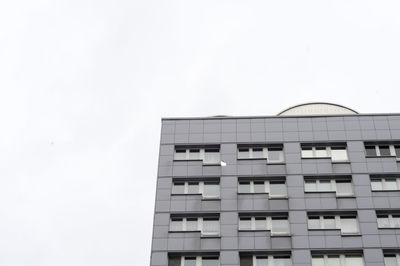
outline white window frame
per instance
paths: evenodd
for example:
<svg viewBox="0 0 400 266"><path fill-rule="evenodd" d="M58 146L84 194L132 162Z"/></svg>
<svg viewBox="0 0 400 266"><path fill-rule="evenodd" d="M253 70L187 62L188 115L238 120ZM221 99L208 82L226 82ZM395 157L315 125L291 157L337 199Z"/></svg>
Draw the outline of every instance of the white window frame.
<svg viewBox="0 0 400 266"><path fill-rule="evenodd" d="M205 199L220 199L220 189L221 189L219 181L199 181L195 180L191 181L184 181L174 180L172 186L172 190L171 195L202 195L202 198ZM205 183L209 183L207 182L212 182L219 185L219 195L217 196L205 196L204 193L204 189ZM180 183L184 183L184 193L173 193L175 182ZM199 188L198 193L190 193L188 192L189 188L189 183L191 183L192 182L197 182Z"/></svg>
<svg viewBox="0 0 400 266"><path fill-rule="evenodd" d="M379 229L396 229L400 228L400 226L396 227L393 219L393 215L400 215L398 214L383 214L377 213L377 224ZM385 227L379 226L378 219L382 219L383 218L379 218L378 215L383 215L388 216L387 218L389 223L389 227Z"/></svg>
<svg viewBox="0 0 400 266"><path fill-rule="evenodd" d="M384 253L384 260L386 256L389 255L395 255L396 263L397 261L397 266L400 266L400 254L398 253Z"/></svg>
<svg viewBox="0 0 400 266"><path fill-rule="evenodd" d="M351 179L321 179L307 178L305 179L304 180L304 192L309 193L319 193L330 192L334 192L336 193L336 197L349 197L354 196L354 187L353 183ZM351 185L352 190L351 194L341 193L337 189L336 181L348 181ZM312 191L306 190L306 181L316 181L316 191ZM330 190L324 190L320 189L320 182L322 181L326 181L329 180L330 182Z"/></svg>
<svg viewBox="0 0 400 266"><path fill-rule="evenodd" d="M371 186L371 191L396 191L400 190L400 178L398 177L386 177L388 178L381 177L372 177L370 178ZM385 189L385 185L386 179L396 179L396 181L397 189L395 190L389 189ZM382 188L381 190L377 190L373 189L372 182L372 180L380 180Z"/></svg>
<svg viewBox="0 0 400 266"><path fill-rule="evenodd" d="M336 146L316 145L310 146L312 145L308 146L302 146L301 149L301 158L304 159L311 159L309 158L316 159L323 158L327 159L331 159L331 161L335 163L348 162L349 160L348 152L347 150L347 146L345 145L341 146L341 145ZM346 157L348 157L344 160L336 160L336 159L332 157L332 147L343 147L345 152L346 152ZM324 147L326 152L326 156L317 156L317 148L322 148ZM303 148L311 148L311 151L312 155L310 156L304 156Z"/></svg>
<svg viewBox="0 0 400 266"><path fill-rule="evenodd" d="M219 217L171 217L170 220L170 231L175 232L194 232L192 231L187 231L187 219L190 218L197 218L197 230L194 230L200 232L202 237L212 237L219 236L220 234L221 229L220 226L220 219ZM204 233L203 230L203 219L205 218L213 218L218 219L219 226L218 231L219 232L211 233ZM182 219L182 230L176 230L172 231L172 220L173 218L176 219Z"/></svg>
<svg viewBox="0 0 400 266"><path fill-rule="evenodd" d="M207 257L205 256L192 256L189 255L185 256L181 256L181 266L185 266L185 258L188 257L196 257L196 266L202 266L202 263L203 257ZM220 261L219 256L209 256L212 257L218 257L218 265L220 265Z"/></svg>
<svg viewBox="0 0 400 266"><path fill-rule="evenodd" d="M365 264L365 262L363 256L358 254L347 254L349 255L341 254L328 254L330 255L324 254L325 255L320 254L322 255L314 255L313 254L312 259L315 257L319 257L323 256L324 261L324 265L329 265L328 262L329 256L339 256L340 264L340 266L350 266L346 264L346 257L355 257L353 256L360 257L362 260L362 265L364 266ZM358 265L353 265L356 266L360 266ZM312 266L314 266L313 263Z"/></svg>
<svg viewBox="0 0 400 266"><path fill-rule="evenodd" d="M177 158L176 153L177 155L177 148L175 148L174 153L174 161L203 161L203 165L221 165L220 150L220 148L211 148L213 147L207 148L201 148L192 147L188 148L178 148L178 150L186 150L185 157L186 158ZM205 156L206 152L204 151L207 149L218 149L219 151L219 160L215 162L206 162L205 160ZM197 159L190 158L190 150L193 149L198 149L199 151L199 158Z"/></svg>
<svg viewBox="0 0 400 266"><path fill-rule="evenodd" d="M268 147L240 147L240 146L237 148L238 160L249 160L247 159L260 160L267 159L267 163L270 164L275 164L283 163L285 162L283 148L283 146L281 150L280 157L278 160L270 160L268 154L269 154ZM256 157L254 157L253 153L253 149L261 149L259 148L263 149L263 156L262 158ZM239 153L240 155L240 149L244 149L248 150L248 152L249 156L244 158L240 158ZM275 147L269 147L272 149Z"/></svg>
<svg viewBox="0 0 400 266"><path fill-rule="evenodd" d="M392 157L396 157L397 160L400 160L400 154L398 155L396 154L395 147L396 146L400 145L400 144L386 144L382 143L380 144L364 144L364 147L369 146L374 146L375 148L376 156L367 156L370 157L379 157L383 156L388 157L388 156ZM381 155L381 154L379 146L389 146L390 155Z"/></svg>
<svg viewBox="0 0 400 266"><path fill-rule="evenodd" d="M252 265L254 266L258 266L257 263L257 257L268 257L268 266L274 266L274 257L286 256L289 257L290 261L290 265L293 265L291 255L281 254L283 255L265 255L259 254L261 255L253 255L252 258Z"/></svg>
<svg viewBox="0 0 400 266"><path fill-rule="evenodd" d="M238 194L249 194L247 193L256 194L261 194L265 193L269 195L269 198L288 198L287 187L286 180L239 180L238 183ZM272 194L271 196L270 189L270 182L273 182L276 181L284 182L284 183L286 187L286 193L285 195L281 194L280 195L276 194ZM240 183L243 182L250 182L250 192L240 192ZM264 182L264 192L255 192L254 186L255 188L254 182Z"/></svg>
<svg viewBox="0 0 400 266"><path fill-rule="evenodd" d="M335 230L341 230L341 235L359 235L360 233L360 228L358 218L356 214L352 215L340 214L332 215L330 214L316 215L311 214L307 216L307 222L308 230L330 230L334 229ZM341 219L346 219L341 217L344 217L348 216L355 216L356 222L356 227L357 227L355 231L350 233L344 233L342 229L341 223ZM325 225L324 216L334 216L335 218L335 228L325 228ZM310 216L315 217L319 216L319 220L320 228L310 228L309 218Z"/></svg>
<svg viewBox="0 0 400 266"><path fill-rule="evenodd" d="M289 224L288 231L286 232L273 232L272 227L272 218L275 218L275 216L246 216L243 216L239 217L239 222L238 227L239 225L239 231L269 231L271 232L271 236L290 236L290 222ZM249 229L241 229L240 226L240 219L242 218L250 218L251 220L251 228ZM266 220L266 229L256 229L256 218L265 218ZM286 217L286 220L288 220L288 217ZM280 216L276 216L277 217L282 217Z"/></svg>

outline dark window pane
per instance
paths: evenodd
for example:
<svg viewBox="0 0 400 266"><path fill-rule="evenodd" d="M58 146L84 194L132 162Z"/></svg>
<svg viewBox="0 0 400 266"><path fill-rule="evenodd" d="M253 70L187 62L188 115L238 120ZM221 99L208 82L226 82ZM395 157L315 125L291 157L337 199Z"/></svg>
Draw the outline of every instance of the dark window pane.
<svg viewBox="0 0 400 266"><path fill-rule="evenodd" d="M252 258L253 260L252 256L240 256L240 266L250 266L254 265L252 263Z"/></svg>
<svg viewBox="0 0 400 266"><path fill-rule="evenodd" d="M390 150L388 145L380 145L379 147L381 157L382 156L390 156Z"/></svg>
<svg viewBox="0 0 400 266"><path fill-rule="evenodd" d="M181 266L181 257L179 256L172 256L174 257L169 257L168 264L168 266Z"/></svg>
<svg viewBox="0 0 400 266"><path fill-rule="evenodd" d="M375 146L365 146L366 151L366 155L369 156L377 156Z"/></svg>

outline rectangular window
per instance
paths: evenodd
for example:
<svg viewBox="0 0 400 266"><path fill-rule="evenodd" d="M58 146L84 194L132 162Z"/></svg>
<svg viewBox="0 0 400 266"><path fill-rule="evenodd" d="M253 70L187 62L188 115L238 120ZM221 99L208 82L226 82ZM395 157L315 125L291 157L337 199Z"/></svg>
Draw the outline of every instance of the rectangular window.
<svg viewBox="0 0 400 266"><path fill-rule="evenodd" d="M268 254L262 255L247 255L245 256L241 255L240 258L240 266L291 266L292 264L291 258L290 254L286 255L274 255Z"/></svg>
<svg viewBox="0 0 400 266"><path fill-rule="evenodd" d="M205 199L219 199L220 195L220 185L218 181L183 181L175 180L174 182L173 180L172 193L174 195L186 195L184 194L191 195L202 195L204 200Z"/></svg>
<svg viewBox="0 0 400 266"><path fill-rule="evenodd" d="M347 162L348 160L348 156L347 149L345 144L326 146L328 145L320 145L316 144L316 145L303 144L301 148L301 154L302 158L331 158L332 162Z"/></svg>
<svg viewBox="0 0 400 266"><path fill-rule="evenodd" d="M287 189L285 180L249 180L239 180L238 189L238 193L255 193L253 194L262 193L267 193L269 194L269 198L287 198Z"/></svg>
<svg viewBox="0 0 400 266"><path fill-rule="evenodd" d="M369 143L365 143L365 148L366 156L369 157L396 157L398 160L400 157L400 145L398 144L389 144Z"/></svg>
<svg viewBox="0 0 400 266"><path fill-rule="evenodd" d="M274 147L268 146L255 146L249 147L241 145L238 145L238 159L267 159L268 164L269 163L283 163L284 159L283 146L272 146Z"/></svg>
<svg viewBox="0 0 400 266"><path fill-rule="evenodd" d="M304 182L304 186L305 192L336 192L336 196L339 197L344 197L353 196L354 194L352 182L350 178L342 179L317 179L311 178L313 179L305 179Z"/></svg>
<svg viewBox="0 0 400 266"><path fill-rule="evenodd" d="M357 254L357 255L346 254L346 255L340 254L342 255L313 255L312 258L312 266L364 266L364 260L362 256Z"/></svg>
<svg viewBox="0 0 400 266"><path fill-rule="evenodd" d="M168 266L219 266L219 257L210 255L204 256L198 256L194 255L192 256L170 256L168 260Z"/></svg>
<svg viewBox="0 0 400 266"><path fill-rule="evenodd" d="M313 215L308 215L308 229L320 230L335 229L340 229L342 235L350 235L359 234L359 227L357 217L354 215L319 215L321 216Z"/></svg>
<svg viewBox="0 0 400 266"><path fill-rule="evenodd" d="M371 187L372 191L395 191L400 190L400 178L398 177L378 177L374 176L372 177L371 178Z"/></svg>
<svg viewBox="0 0 400 266"><path fill-rule="evenodd" d="M385 253L384 256L384 260L385 266L400 266L400 255L399 253L395 254L396 253L391 254Z"/></svg>
<svg viewBox="0 0 400 266"><path fill-rule="evenodd" d="M271 231L271 236L278 235L290 235L290 229L289 222L287 217L282 217L260 216L255 217L251 216L253 217L239 217L239 230L250 230L254 231L261 230L267 230Z"/></svg>
<svg viewBox="0 0 400 266"><path fill-rule="evenodd" d="M179 161L192 160L196 160L203 161L203 164L218 165L221 163L220 156L220 151L219 147L200 148L194 147L190 148L180 147L175 147L174 160Z"/></svg>
<svg viewBox="0 0 400 266"><path fill-rule="evenodd" d="M219 218L215 217L181 217L183 218L177 217L172 217L170 221L170 231L179 232L183 232L200 231L203 236L214 236L219 235Z"/></svg>
<svg viewBox="0 0 400 266"><path fill-rule="evenodd" d="M378 228L400 228L400 214L396 213L397 214L385 214L377 212L377 218Z"/></svg>

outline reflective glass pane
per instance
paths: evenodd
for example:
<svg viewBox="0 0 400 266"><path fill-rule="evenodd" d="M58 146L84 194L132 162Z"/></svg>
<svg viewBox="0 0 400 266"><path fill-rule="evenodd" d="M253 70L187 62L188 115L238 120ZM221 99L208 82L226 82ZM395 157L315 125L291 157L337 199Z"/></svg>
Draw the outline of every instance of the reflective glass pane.
<svg viewBox="0 0 400 266"><path fill-rule="evenodd" d="M239 229L242 230L251 230L251 218L246 217L242 217L241 219L240 217L239 224Z"/></svg>
<svg viewBox="0 0 400 266"><path fill-rule="evenodd" d="M197 182L189 182L188 185L188 194L198 194L199 192L199 183Z"/></svg>
<svg viewBox="0 0 400 266"><path fill-rule="evenodd" d="M324 218L324 228L327 229L335 229L336 227L335 217L333 216L326 216L322 217Z"/></svg>
<svg viewBox="0 0 400 266"><path fill-rule="evenodd" d="M331 255L333 256L328 256L327 261L327 266L341 266L340 263L340 257L338 256Z"/></svg>
<svg viewBox="0 0 400 266"><path fill-rule="evenodd" d="M239 184L239 193L250 193L250 182L248 181L240 181Z"/></svg>
<svg viewBox="0 0 400 266"><path fill-rule="evenodd" d="M356 218L342 217L340 218L341 230L342 234L356 234L359 232L358 227L358 222Z"/></svg>
<svg viewBox="0 0 400 266"><path fill-rule="evenodd" d="M205 151L204 158L204 163L215 164L221 163L220 162L220 154L219 150L211 149L210 150L206 149Z"/></svg>
<svg viewBox="0 0 400 266"><path fill-rule="evenodd" d="M263 148L253 148L253 158L257 158L259 159L264 158L264 155Z"/></svg>
<svg viewBox="0 0 400 266"><path fill-rule="evenodd" d="M302 158L312 158L313 156L313 152L311 147L302 147L301 154Z"/></svg>
<svg viewBox="0 0 400 266"><path fill-rule="evenodd" d="M377 156L376 151L376 150L375 146L367 146L365 147L366 151L366 155L369 156Z"/></svg>
<svg viewBox="0 0 400 266"><path fill-rule="evenodd" d="M326 147L316 147L316 152L315 150L316 154L315 152L317 158L326 157L328 157L328 153L327 152Z"/></svg>
<svg viewBox="0 0 400 266"><path fill-rule="evenodd" d="M398 266L396 256L394 255L385 255L384 260L385 266Z"/></svg>
<svg viewBox="0 0 400 266"><path fill-rule="evenodd" d="M255 226L256 230L265 230L267 229L267 225L266 218L264 217L256 217L255 220Z"/></svg>
<svg viewBox="0 0 400 266"><path fill-rule="evenodd" d="M190 149L189 152L189 159L192 160L196 160L200 159L200 149Z"/></svg>
<svg viewBox="0 0 400 266"><path fill-rule="evenodd" d="M372 179L371 182L371 187L373 191L379 191L383 190L382 180L380 179Z"/></svg>
<svg viewBox="0 0 400 266"><path fill-rule="evenodd" d="M353 195L353 192L352 185L351 181L341 181L337 180L336 183L336 191L338 195Z"/></svg>
<svg viewBox="0 0 400 266"><path fill-rule="evenodd" d="M312 266L325 266L324 262L324 258L322 257L314 257L313 255L312 260Z"/></svg>
<svg viewBox="0 0 400 266"><path fill-rule="evenodd" d="M332 161L348 161L348 159L347 150L345 148L339 149L335 149L337 148L332 147L331 151L331 155Z"/></svg>
<svg viewBox="0 0 400 266"><path fill-rule="evenodd" d="M389 228L390 226L390 224L388 216L384 215L379 215L377 219L378 227L379 228Z"/></svg>
<svg viewBox="0 0 400 266"><path fill-rule="evenodd" d="M183 229L183 220L178 218L173 218L172 220L171 218L170 226L170 230L173 231L182 231Z"/></svg>
<svg viewBox="0 0 400 266"><path fill-rule="evenodd" d="M238 159L248 159L250 157L249 148L239 148L238 151Z"/></svg>
<svg viewBox="0 0 400 266"><path fill-rule="evenodd" d="M316 192L317 190L316 180L306 180L305 183L305 191L308 192Z"/></svg>
<svg viewBox="0 0 400 266"><path fill-rule="evenodd" d="M197 223L198 224L197 218L187 218L186 223L186 231L197 231L198 229Z"/></svg>
<svg viewBox="0 0 400 266"><path fill-rule="evenodd" d="M316 216L314 217L312 216L308 218L308 228L311 229L319 229L321 228L320 221L320 217Z"/></svg>
<svg viewBox="0 0 400 266"><path fill-rule="evenodd" d="M379 147L381 157L382 156L390 156L390 150L389 145L380 145Z"/></svg>
<svg viewBox="0 0 400 266"><path fill-rule="evenodd" d="M259 266L268 266L268 257L266 256L257 256L256 259L256 265Z"/></svg>
<svg viewBox="0 0 400 266"><path fill-rule="evenodd" d="M286 257L287 258L283 257L274 257L274 265L272 266L290 266L292 265L291 260L290 258Z"/></svg>
<svg viewBox="0 0 400 266"><path fill-rule="evenodd" d="M184 266L196 266L196 257L185 257L184 262Z"/></svg>
<svg viewBox="0 0 400 266"><path fill-rule="evenodd" d="M254 193L265 193L265 186L264 181L254 181Z"/></svg>
<svg viewBox="0 0 400 266"><path fill-rule="evenodd" d="M289 223L287 219L279 218L272 218L272 227L271 229L272 233L277 234L281 234L289 233Z"/></svg>
<svg viewBox="0 0 400 266"><path fill-rule="evenodd" d="M364 265L363 258L358 256L346 256L345 260L346 262L346 266L362 266Z"/></svg>
<svg viewBox="0 0 400 266"><path fill-rule="evenodd" d="M207 233L218 234L219 232L219 220L218 220L214 218L203 218L203 227L202 232L206 234Z"/></svg>
<svg viewBox="0 0 400 266"><path fill-rule="evenodd" d="M220 188L219 184L215 183L209 183L205 182L204 185L204 189L203 196L206 197L219 197L220 195Z"/></svg>
<svg viewBox="0 0 400 266"><path fill-rule="evenodd" d="M397 190L397 184L396 179L385 179L384 186L384 190Z"/></svg>
<svg viewBox="0 0 400 266"><path fill-rule="evenodd" d="M186 160L186 149L177 149L175 152L174 159L177 160Z"/></svg>
<svg viewBox="0 0 400 266"><path fill-rule="evenodd" d="M219 265L219 261L218 257L203 257L202 260L202 266L217 266Z"/></svg>
<svg viewBox="0 0 400 266"><path fill-rule="evenodd" d="M268 162L272 163L277 162L283 162L284 160L284 158L283 151L281 150L270 149L272 148L268 149Z"/></svg>
<svg viewBox="0 0 400 266"><path fill-rule="evenodd" d="M174 183L173 186L172 193L175 194L184 194L184 183Z"/></svg>
<svg viewBox="0 0 400 266"><path fill-rule="evenodd" d="M285 183L283 182L275 182L271 181L270 184L270 195L273 196L281 196L286 197L287 195L287 188Z"/></svg>
<svg viewBox="0 0 400 266"><path fill-rule="evenodd" d="M332 191L331 182L330 180L320 180L318 188L318 191L322 191L320 192L327 191Z"/></svg>
<svg viewBox="0 0 400 266"><path fill-rule="evenodd" d="M400 215L393 215L392 218L393 222L393 226L396 228L400 228Z"/></svg>

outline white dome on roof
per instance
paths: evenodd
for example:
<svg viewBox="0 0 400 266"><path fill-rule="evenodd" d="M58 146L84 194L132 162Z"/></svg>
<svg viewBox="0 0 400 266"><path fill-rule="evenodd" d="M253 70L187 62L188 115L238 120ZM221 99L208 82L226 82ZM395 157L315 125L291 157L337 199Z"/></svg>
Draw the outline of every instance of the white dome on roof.
<svg viewBox="0 0 400 266"><path fill-rule="evenodd" d="M284 110L277 115L280 116L303 116L324 115L338 115L355 114L359 113L347 107L341 105L329 103L319 102L313 103L307 103L294 106Z"/></svg>

